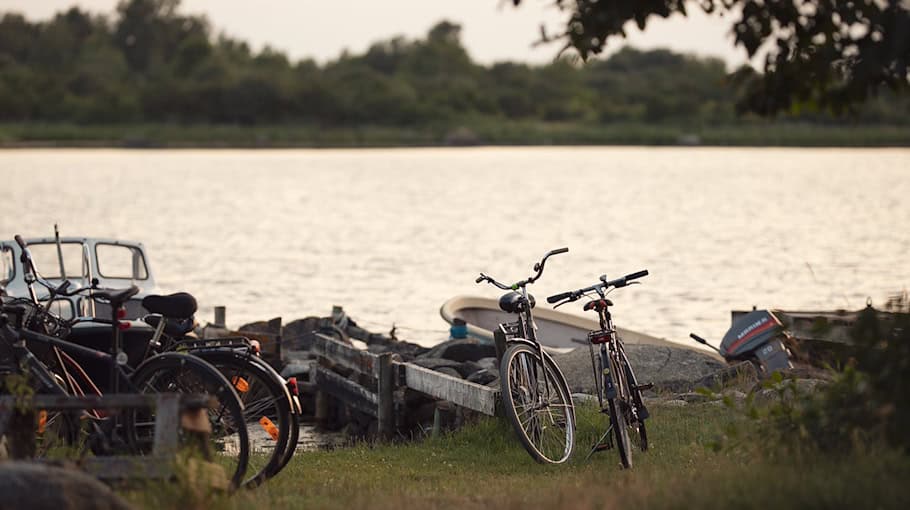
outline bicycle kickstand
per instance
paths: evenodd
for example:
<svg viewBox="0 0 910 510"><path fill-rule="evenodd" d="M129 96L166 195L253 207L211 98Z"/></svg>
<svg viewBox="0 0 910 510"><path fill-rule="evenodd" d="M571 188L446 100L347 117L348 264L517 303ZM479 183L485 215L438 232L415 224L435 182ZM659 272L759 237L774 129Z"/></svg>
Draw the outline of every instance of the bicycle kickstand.
<svg viewBox="0 0 910 510"><path fill-rule="evenodd" d="M585 461L589 460L589 459L595 452L609 449L613 449L612 439L609 435L613 428L612 423L610 426L594 445L586 456ZM606 438L607 442L603 442Z"/></svg>

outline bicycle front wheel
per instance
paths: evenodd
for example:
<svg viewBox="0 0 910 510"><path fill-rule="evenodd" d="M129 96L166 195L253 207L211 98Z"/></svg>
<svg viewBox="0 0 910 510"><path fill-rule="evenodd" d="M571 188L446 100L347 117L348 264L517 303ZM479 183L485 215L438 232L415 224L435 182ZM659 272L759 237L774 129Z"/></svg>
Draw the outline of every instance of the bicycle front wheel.
<svg viewBox="0 0 910 510"><path fill-rule="evenodd" d="M575 421L573 405L569 391L557 366L548 358L542 359L534 347L524 344L515 344L508 349L501 360L500 369L501 392L505 413L525 449L537 462L557 464L569 460L574 447Z"/></svg>
<svg viewBox="0 0 910 510"><path fill-rule="evenodd" d="M619 369L612 355L608 355L608 370L604 370L604 360L600 358L601 373L603 380L602 388L604 393L603 398L608 404L608 409L617 448L623 468L632 468L631 452L632 451L629 433L628 409L629 404L625 399L625 391L624 387L627 383L624 376L624 372Z"/></svg>

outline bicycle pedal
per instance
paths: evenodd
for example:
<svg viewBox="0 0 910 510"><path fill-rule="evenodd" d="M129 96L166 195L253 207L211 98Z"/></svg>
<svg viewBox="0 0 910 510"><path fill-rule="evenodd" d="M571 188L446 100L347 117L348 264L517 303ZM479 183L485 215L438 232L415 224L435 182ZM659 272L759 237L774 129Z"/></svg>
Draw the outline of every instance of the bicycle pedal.
<svg viewBox="0 0 910 510"><path fill-rule="evenodd" d="M608 443L601 443L597 445L596 445L592 448L592 452L596 452L600 451L609 450L613 448L613 445Z"/></svg>

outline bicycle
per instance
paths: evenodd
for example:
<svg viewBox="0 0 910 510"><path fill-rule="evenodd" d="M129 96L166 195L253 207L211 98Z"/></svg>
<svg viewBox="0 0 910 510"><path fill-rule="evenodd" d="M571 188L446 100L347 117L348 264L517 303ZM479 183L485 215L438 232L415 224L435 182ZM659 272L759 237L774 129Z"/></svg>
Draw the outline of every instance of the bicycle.
<svg viewBox="0 0 910 510"><path fill-rule="evenodd" d="M534 267L535 275L510 285L505 285L481 272L475 283L486 281L500 289L510 291L499 299L500 308L505 312L517 314L519 319L514 323L499 324L500 331L505 335L507 347L500 361L500 375L501 395L504 411L524 448L537 462L555 464L564 463L570 458L574 448L575 436L575 414L570 392L564 376L557 365L543 349L538 341L532 311L536 300L527 292L527 286L535 282L542 275L546 261L550 256L567 252L569 248L561 248L547 253Z"/></svg>
<svg viewBox="0 0 910 510"><path fill-rule="evenodd" d="M233 386L214 366L199 358L186 353L168 352L144 358L134 369L121 343L121 332L129 328L130 322L122 321L124 304L139 291L136 286L120 290L110 290L93 287L69 290L71 283L66 280L56 287L42 278L35 267L26 243L17 235L15 239L22 249L22 263L27 276L31 299L3 305L0 311L15 318L13 328L6 317L3 332L3 365L8 372L24 376L37 385L37 392L64 395L102 394L93 376L76 361L77 357L109 368L106 387L110 393L118 393L122 387L133 393L168 392L208 394L215 399L216 405L208 411L212 428L210 449L225 454L218 457L222 464L227 464L227 472L232 488L240 487L249 459L249 438L243 415L243 406ZM90 291L92 299L101 299L110 303L111 319L103 322L111 326L111 353L88 347L44 333L66 336L71 323L54 316L49 310L55 296L71 296ZM132 454L149 452L154 436L154 416L147 411L130 411L121 420L92 410L87 415L94 429L92 448L96 454L106 454L117 448L128 449ZM50 292L47 304L42 306L33 287L33 283L39 283ZM76 436L73 430L64 430L63 441L70 442ZM44 345L43 361L32 350Z"/></svg>
<svg viewBox="0 0 910 510"><path fill-rule="evenodd" d="M286 380L261 358L253 344L245 337L203 339L187 336L192 332L197 305L194 296L181 292L165 296L151 294L143 299L142 306L151 313L140 320L155 328L148 345L156 352L187 352L206 360L220 370L236 389L244 405L244 415L247 427L254 431L260 427L271 441L270 453L255 445L250 446L254 454L268 453L268 455L254 455L244 485L250 488L279 473L294 454L299 437L299 418L302 413L297 395L296 379L292 381Z"/></svg>
<svg viewBox="0 0 910 510"><path fill-rule="evenodd" d="M642 390L652 388L651 384L639 385L624 350L623 342L617 334L609 308L614 303L606 297L612 290L639 283L632 281L648 275L647 269L613 280L607 280L606 275L601 276L599 283L585 288L549 296L546 300L556 308L596 292L597 297L585 304L584 310L598 312L600 329L590 332L587 336L598 399L602 413L608 413L610 417L610 426L594 445L586 457L587 460L594 452L612 448L612 442L608 436L613 430L622 466L630 469L632 465L630 430L636 435L640 451L647 451L648 444L645 420L650 416L641 395ZM594 345L600 345L600 353L595 356Z"/></svg>

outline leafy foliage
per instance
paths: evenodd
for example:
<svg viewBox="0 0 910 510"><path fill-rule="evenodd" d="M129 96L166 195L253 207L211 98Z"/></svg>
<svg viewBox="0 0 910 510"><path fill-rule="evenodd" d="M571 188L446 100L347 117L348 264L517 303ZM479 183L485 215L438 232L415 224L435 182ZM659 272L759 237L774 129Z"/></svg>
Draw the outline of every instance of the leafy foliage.
<svg viewBox="0 0 910 510"><path fill-rule="evenodd" d="M774 404L764 409L749 405L749 412L766 426L764 432L776 437L784 446L817 448L829 452L847 452L881 443L897 448L906 453L910 453L910 437L907 433L910 422L910 410L906 406L910 393L910 301L905 294L890 300L884 314L869 307L863 311L854 326L853 337L857 347L857 354L850 364L837 374L833 381L814 393L800 391L793 380L785 380L779 375L767 384L779 397Z"/></svg>
<svg viewBox="0 0 910 510"><path fill-rule="evenodd" d="M586 59L603 51L611 37L624 36L631 22L643 31L653 16L665 18L675 14L687 15L687 9L693 4L708 14L718 14L733 18L732 29L736 45L743 47L751 58L765 52L763 74L745 66L734 75L745 91L737 108L766 115L806 108L842 112L862 102L885 86L894 91L906 91L910 85L910 4L905 0L701 0L694 2L683 0L554 0L560 8L570 13L565 30L553 38L544 35L545 40L562 40ZM517 6L523 0L512 0Z"/></svg>
<svg viewBox="0 0 910 510"><path fill-rule="evenodd" d="M599 127L621 123L670 123L695 127L754 121L736 118L735 103L739 89L729 83L722 61L685 56L665 50L643 52L627 48L609 58L580 66L566 58L539 67L506 62L485 66L474 63L460 41L461 26L444 21L431 28L423 39L413 40L397 37L377 42L361 55L345 54L321 66L310 60L290 61L285 54L268 47L254 52L246 43L214 33L206 18L180 14L177 0L130 0L122 2L111 17L94 16L73 7L44 22L31 22L12 12L0 16L0 123L142 124L305 125L315 129L378 126L444 131L460 126L494 126L502 132L504 120L558 127L567 123ZM885 94L855 113L856 122L901 125L910 124L910 101ZM803 111L794 119L812 122L830 122L831 116Z"/></svg>

